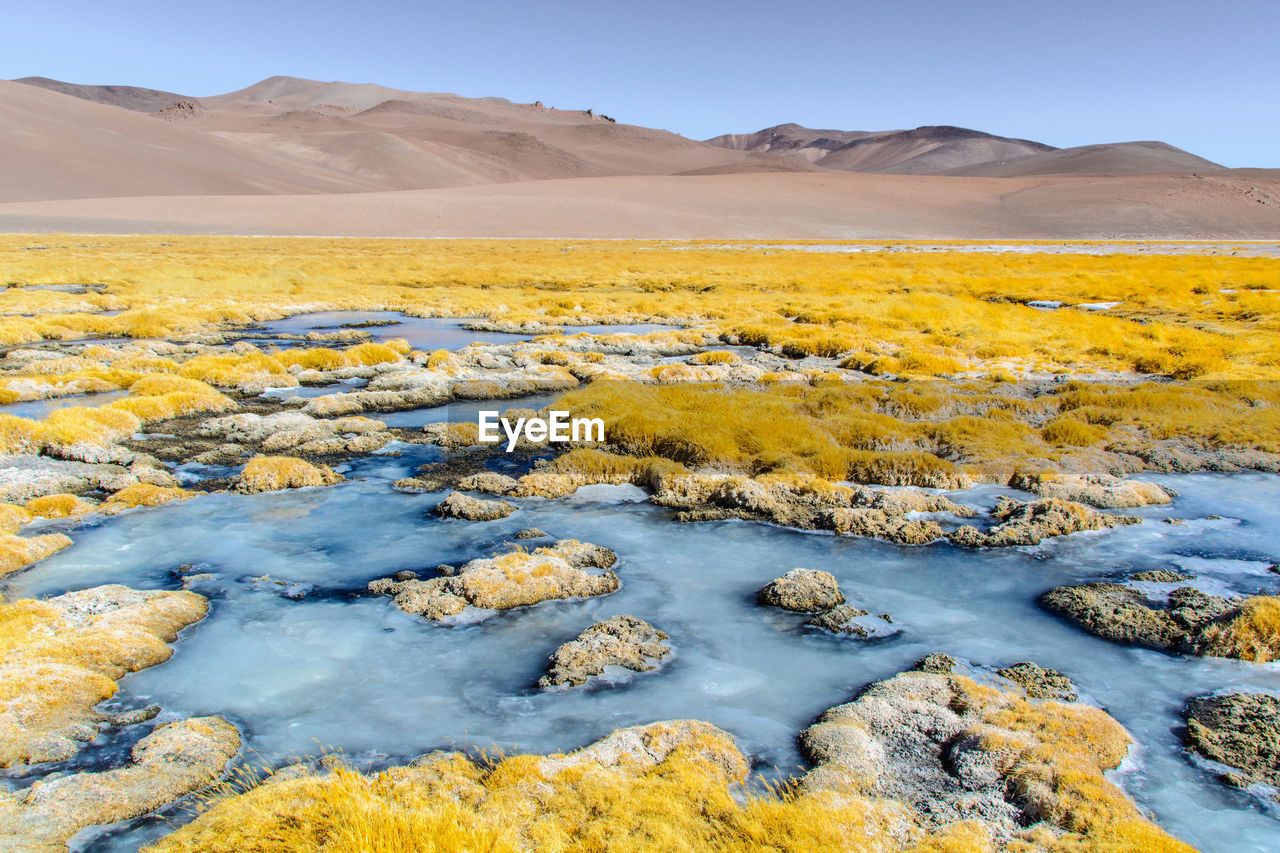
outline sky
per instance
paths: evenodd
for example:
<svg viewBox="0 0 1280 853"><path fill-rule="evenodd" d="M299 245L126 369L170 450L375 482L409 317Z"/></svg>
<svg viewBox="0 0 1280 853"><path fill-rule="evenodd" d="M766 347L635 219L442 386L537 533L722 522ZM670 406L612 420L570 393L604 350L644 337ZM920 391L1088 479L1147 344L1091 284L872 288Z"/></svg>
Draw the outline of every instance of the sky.
<svg viewBox="0 0 1280 853"><path fill-rule="evenodd" d="M1228 166L1280 166L1280 4L1272 0L1122 0L1043 3L1032 0L916 0L910 3L815 0L805 3L710 0L459 2L365 0L359 3L286 2L52 2L9 4L0 38L0 78L43 76L80 83L137 85L201 97L236 90L275 74L382 85L402 89L500 97L564 108L592 108L628 123L664 128L698 139L790 122L830 129L875 130L946 124L1065 146L1131 140L1162 140Z"/></svg>

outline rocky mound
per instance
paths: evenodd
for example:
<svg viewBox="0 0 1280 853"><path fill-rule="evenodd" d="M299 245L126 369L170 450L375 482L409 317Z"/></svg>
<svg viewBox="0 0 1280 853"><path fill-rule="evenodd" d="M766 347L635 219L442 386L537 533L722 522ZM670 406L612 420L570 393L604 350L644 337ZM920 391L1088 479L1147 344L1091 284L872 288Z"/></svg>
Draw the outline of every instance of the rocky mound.
<svg viewBox="0 0 1280 853"><path fill-rule="evenodd" d="M307 456L373 453L392 439L383 422L363 417L344 417L327 420L314 418L300 411L283 411L264 416L251 413L241 413L202 421L196 431L199 436L224 439L224 443L214 451L200 454L197 460L210 464L232 464L249 448L268 454L287 452Z"/></svg>
<svg viewBox="0 0 1280 853"><path fill-rule="evenodd" d="M7 850L57 850L84 827L110 824L144 815L222 778L227 764L239 750L242 741L236 728L221 717L201 717L161 726L134 746L129 766L95 773L86 772L49 777L24 790L0 793L0 848Z"/></svg>
<svg viewBox="0 0 1280 853"><path fill-rule="evenodd" d="M575 639L560 646L551 657L548 672L538 681L538 686L543 688L563 685L578 686L603 673L606 666L620 666L636 672L653 670L657 663L671 653L668 635L643 620L624 614L594 624L585 630Z"/></svg>
<svg viewBox="0 0 1280 853"><path fill-rule="evenodd" d="M507 517L515 511L515 507L507 501L478 499L453 491L445 500L438 504L431 510L432 514L445 518L452 518L473 521L492 521Z"/></svg>
<svg viewBox="0 0 1280 853"><path fill-rule="evenodd" d="M1183 710L1187 720L1186 739L1188 745L1202 756L1235 769L1234 773L1225 775L1224 780L1239 787L1260 783L1280 787L1280 698L1270 694L1235 694L1192 698Z"/></svg>
<svg viewBox="0 0 1280 853"><path fill-rule="evenodd" d="M1000 522L984 533L969 525L962 526L949 535L954 544L970 547L986 547L1035 545L1047 538L1090 530L1100 530L1139 523L1141 518L1105 514L1078 503L1051 498L1025 502L1002 496L991 514Z"/></svg>
<svg viewBox="0 0 1280 853"><path fill-rule="evenodd" d="M1187 849L1145 821L1132 803L1103 776L1120 763L1131 740L1122 727L1100 709L1052 701L1032 703L1016 693L983 688L968 678L947 673L951 660L939 654L935 671L912 671L869 686L855 701L831 709L801 735L801 747L815 766L798 784L801 796L824 792L882 798L903 804L925 828L935 831L971 820L991 841L959 843L956 849L1004 849L1025 844L1038 849L1051 848L1068 833L1125 839L1139 848L1158 842L1177 850Z"/></svg>
<svg viewBox="0 0 1280 853"><path fill-rule="evenodd" d="M1023 661L998 670L997 674L1020 685L1030 697L1040 699L1055 699L1071 702L1078 700L1078 694L1069 678L1058 671L1041 667L1033 662Z"/></svg>
<svg viewBox="0 0 1280 853"><path fill-rule="evenodd" d="M844 596L840 593L836 579L829 572L803 568L797 568L770 582L757 593L757 602L763 605L773 606L792 611L809 613L826 611L844 602Z"/></svg>
<svg viewBox="0 0 1280 853"><path fill-rule="evenodd" d="M73 757L82 745L98 736L100 724L116 722L94 707L115 694L119 677L166 661L173 654L169 646L181 629L200 620L207 612L207 600L191 592L139 591L120 585L107 585L57 596L41 602L21 601L0 605L8 610L6 622L16 632L3 640L4 661L0 665L0 692L6 699L0 710L0 767L63 760Z"/></svg>
<svg viewBox="0 0 1280 853"><path fill-rule="evenodd" d="M900 629L893 625L889 613L873 615L868 611L849 604L843 604L810 618L805 624L824 630L857 639L867 640L887 638L901 633Z"/></svg>
<svg viewBox="0 0 1280 853"><path fill-rule="evenodd" d="M1009 485L1031 491L1042 497L1086 504L1099 508L1110 509L1169 504L1172 497L1169 491L1157 484L1133 480L1123 480L1106 474L1067 474L1052 472L1052 474L1033 477L1014 477Z"/></svg>
<svg viewBox="0 0 1280 853"><path fill-rule="evenodd" d="M1280 609L1280 599L1265 596L1248 599L1227 599L1185 586L1170 591L1166 602L1153 601L1137 590L1118 583L1097 582L1074 586L1058 587L1043 594L1039 600L1044 606L1069 618L1088 631L1115 642L1140 645L1186 654L1226 657L1265 662L1280 655L1280 634L1274 616Z"/></svg>
<svg viewBox="0 0 1280 853"><path fill-rule="evenodd" d="M583 570L590 567L607 569L615 563L617 556L607 549L574 540L562 540L551 546L530 552L521 550L490 558L473 560L449 575L426 580L385 578L368 584L371 592L393 596L394 605L404 611L436 622L459 614L468 608L503 610L536 604L548 600L604 595L614 591L621 585L617 575L610 570L598 575Z"/></svg>

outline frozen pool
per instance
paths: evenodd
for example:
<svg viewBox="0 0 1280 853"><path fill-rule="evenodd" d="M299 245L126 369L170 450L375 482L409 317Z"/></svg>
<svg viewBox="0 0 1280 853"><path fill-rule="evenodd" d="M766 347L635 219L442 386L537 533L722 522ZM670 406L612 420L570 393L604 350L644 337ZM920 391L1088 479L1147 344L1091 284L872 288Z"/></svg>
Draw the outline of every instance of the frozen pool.
<svg viewBox="0 0 1280 853"><path fill-rule="evenodd" d="M249 328L255 342L299 345L298 341L286 338L272 339L272 335L304 335L310 332L331 332L355 328L369 333L376 342L402 337L415 349L426 351L441 349L455 350L476 342L495 344L505 344L531 339L529 334L470 330L463 327L476 318L420 318L393 311L332 311L300 314ZM596 334L646 334L653 331L674 330L682 327L662 324L632 324L628 325L601 325L564 327L565 334L587 333Z"/></svg>
<svg viewBox="0 0 1280 853"><path fill-rule="evenodd" d="M123 390L96 393L80 394L48 399L0 404L0 413L31 419L41 420L57 409L75 406L96 407L127 396L128 392Z"/></svg>
<svg viewBox="0 0 1280 853"><path fill-rule="evenodd" d="M572 501L523 500L508 519L483 524L434 519L425 513L441 496L393 492L389 483L441 451L409 447L406 456L360 459L339 487L251 496L217 495L119 516L75 532L76 545L9 581L15 594L50 594L114 581L144 588L176 588L175 566L188 562L216 576L198 588L213 598L211 616L183 636L171 661L123 679L121 702L162 704L168 718L221 713L241 726L249 752L271 761L335 748L374 764L399 761L436 748L479 746L538 751L572 749L622 726L678 717L706 719L731 731L762 772L794 773L801 768L795 737L817 714L935 650L993 666L1031 659L1069 674L1087 699L1108 709L1138 740L1119 783L1173 833L1206 851L1273 851L1280 826L1250 795L1228 788L1184 754L1177 731L1186 697L1227 688L1280 690L1278 667L1181 657L1108 643L1039 609L1035 597L1052 586L1145 568L1181 566L1226 589L1250 591L1277 584L1265 567L1280 555L1280 477L1201 475L1161 478L1181 493L1172 506L1141 510L1152 521L1107 533L1076 535L1035 548L968 551L941 544L914 548L739 522L681 525L624 490L596 489ZM532 526L617 550L623 587L613 595L585 601L550 602L458 628L431 625L396 611L388 599L358 594L369 580L403 569L421 570L489 553L519 529ZM625 611L670 633L677 655L662 669L608 689L547 693L532 689L553 649L595 621ZM768 580L797 565L830 570L849 600L892 615L903 635L874 645L839 639L802 628L803 617L756 606L753 594ZM164 826L152 820L131 823L88 844L90 849L132 850ZM293 601L248 578L264 575L314 587L309 596ZM997 489L965 496L988 506ZM1181 527L1158 522L1163 515L1191 519Z"/></svg>

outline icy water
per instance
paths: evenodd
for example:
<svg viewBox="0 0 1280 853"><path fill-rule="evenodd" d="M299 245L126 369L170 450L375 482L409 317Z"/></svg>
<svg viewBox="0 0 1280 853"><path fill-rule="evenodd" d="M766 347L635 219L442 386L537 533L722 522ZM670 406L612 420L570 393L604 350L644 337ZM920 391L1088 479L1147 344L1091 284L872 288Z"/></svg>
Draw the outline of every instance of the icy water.
<svg viewBox="0 0 1280 853"><path fill-rule="evenodd" d="M676 717L706 719L732 732L761 772L791 774L801 770L795 736L821 712L936 650L994 667L1029 659L1069 674L1087 700L1107 708L1138 741L1116 780L1170 832L1207 851L1268 851L1280 847L1280 823L1250 795L1223 786L1179 745L1180 709L1189 696L1230 688L1280 690L1280 668L1220 660L1187 658L1106 643L1039 609L1035 598L1050 587L1138 569L1182 566L1211 588L1248 592L1278 585L1266 566L1280 558L1280 477L1195 475L1159 479L1182 493L1172 507L1142 510L1151 521L1108 533L1076 535L1038 547L974 552L941 544L912 548L741 522L677 525L662 508L639 502L632 487L592 487L567 501L521 500L514 516L488 524L433 519L426 512L442 496L397 494L389 484L440 451L404 445L405 457L374 456L355 463L337 487L252 496L218 495L122 515L75 532L76 545L10 580L14 593L51 594L115 581L143 588L176 588L175 566L187 562L215 576L195 588L213 598L210 617L184 634L171 661L122 680L122 704L162 704L165 719L221 713L242 728L248 753L267 761L337 749L374 767L440 748L479 747L543 752L574 749L623 726ZM550 602L452 628L429 624L397 611L388 599L360 594L367 582L402 569L422 570L491 553L517 530L530 527L607 546L618 552L622 588L613 595L584 601ZM596 689L543 693L533 689L551 651L593 622L620 613L637 614L670 634L677 653L662 669ZM802 628L803 617L756 606L753 595L762 584L797 565L830 570L850 601L893 616L903 635L870 645ZM81 849L129 851L166 830L164 822L149 818L79 839ZM135 727L87 749L80 761L91 766L117 759L145 727ZM1004 490L984 488L957 497L985 508ZM281 596L282 587L250 579L264 574L289 583L296 600ZM1190 519L1183 527L1159 523L1162 516Z"/></svg>
<svg viewBox="0 0 1280 853"><path fill-rule="evenodd" d="M60 408L76 406L96 407L127 396L127 391L119 390L96 393L72 395L48 399L0 404L0 413L38 420L44 419L52 412Z"/></svg>
<svg viewBox="0 0 1280 853"><path fill-rule="evenodd" d="M476 318L420 318L393 311L331 311L300 314L256 326L248 331L267 338L255 338L255 342L299 345L298 341L291 339L271 339L272 335L304 335L310 332L330 332L354 329L368 332L374 341L384 341L402 337L415 349L427 351L439 349L456 350L475 342L503 344L529 340L531 336L526 334L470 330L463 327ZM565 334L585 332L593 334L639 334L681 328L677 326L656 324L565 327ZM383 323L387 325L358 326L363 323Z"/></svg>

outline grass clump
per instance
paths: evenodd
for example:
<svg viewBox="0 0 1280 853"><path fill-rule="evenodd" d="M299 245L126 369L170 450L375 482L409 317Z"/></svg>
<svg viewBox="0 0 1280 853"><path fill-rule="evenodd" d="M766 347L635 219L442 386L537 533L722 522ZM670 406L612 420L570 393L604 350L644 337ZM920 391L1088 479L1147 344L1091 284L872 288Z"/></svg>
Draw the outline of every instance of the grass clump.
<svg viewBox="0 0 1280 853"><path fill-rule="evenodd" d="M73 544L70 538L60 532L30 537L26 537L10 534L0 534L0 577L16 572Z"/></svg>
<svg viewBox="0 0 1280 853"><path fill-rule="evenodd" d="M34 498L26 503L25 508L31 515L51 519L58 519L69 518L85 514L96 510L96 506L76 495L63 493Z"/></svg>
<svg viewBox="0 0 1280 853"><path fill-rule="evenodd" d="M301 459L279 456L257 456L247 462L236 479L235 490L245 493L253 493L331 485L342 480L341 476L327 466L315 465Z"/></svg>
<svg viewBox="0 0 1280 853"><path fill-rule="evenodd" d="M1224 625L1212 625L1205 631L1206 653L1214 656L1234 658L1260 663L1267 663L1280 659L1280 596L1254 596L1244 601L1238 614Z"/></svg>

